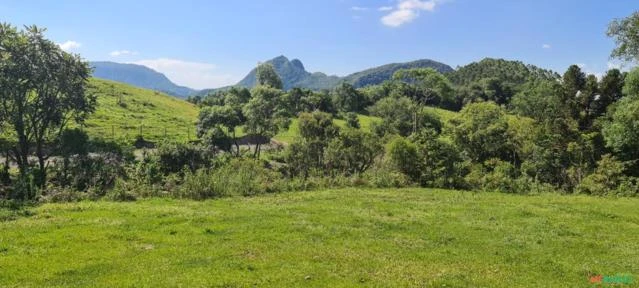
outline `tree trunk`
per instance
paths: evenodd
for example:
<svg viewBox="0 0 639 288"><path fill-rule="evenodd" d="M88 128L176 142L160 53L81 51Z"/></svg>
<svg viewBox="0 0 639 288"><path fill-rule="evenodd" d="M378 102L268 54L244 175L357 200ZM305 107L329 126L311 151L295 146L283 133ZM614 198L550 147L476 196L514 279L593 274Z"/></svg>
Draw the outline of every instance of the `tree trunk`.
<svg viewBox="0 0 639 288"><path fill-rule="evenodd" d="M36 146L36 155L38 159L39 168L40 170L37 176L38 176L38 183L42 189L43 188L44 188L46 184L46 160L43 149L42 144L43 143L38 143ZM37 141L40 142L42 141Z"/></svg>

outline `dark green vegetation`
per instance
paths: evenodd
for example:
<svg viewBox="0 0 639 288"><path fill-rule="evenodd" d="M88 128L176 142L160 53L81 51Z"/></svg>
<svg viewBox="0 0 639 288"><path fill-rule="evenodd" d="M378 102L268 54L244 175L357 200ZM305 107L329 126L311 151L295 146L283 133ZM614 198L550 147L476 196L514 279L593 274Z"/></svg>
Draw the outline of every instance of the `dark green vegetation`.
<svg viewBox="0 0 639 288"><path fill-rule="evenodd" d="M549 194L531 196L419 189L344 189L298 193L288 193L247 198L231 198L199 202L162 199L145 200L132 203L88 202L65 204L48 204L29 210L28 216L0 223L0 284L9 287L118 287L129 286L162 287L169 286L206 287L295 287L299 286L330 287L372 286L401 287L588 287L590 275L635 275L639 262L639 219L636 213L638 199L615 199Z"/></svg>
<svg viewBox="0 0 639 288"><path fill-rule="evenodd" d="M129 84L138 87L159 91L176 97L185 98L196 92L196 90L190 88L177 85L170 81L166 76L151 69L141 65L107 62L90 62L89 65L94 69L93 73L93 77L115 81Z"/></svg>

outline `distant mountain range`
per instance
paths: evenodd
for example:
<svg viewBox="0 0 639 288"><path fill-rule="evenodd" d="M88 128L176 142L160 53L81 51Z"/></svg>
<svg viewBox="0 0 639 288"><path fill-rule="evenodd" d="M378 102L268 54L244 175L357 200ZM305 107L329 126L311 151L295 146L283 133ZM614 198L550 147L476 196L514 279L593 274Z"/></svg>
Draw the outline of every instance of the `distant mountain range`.
<svg viewBox="0 0 639 288"><path fill-rule="evenodd" d="M133 64L129 64L110 62L90 62L90 66L94 68L93 77L100 78L120 82L139 87L159 91L177 97L184 98L198 91L187 87L180 86L170 81L165 75L145 66Z"/></svg>
<svg viewBox="0 0 639 288"><path fill-rule="evenodd" d="M282 80L285 90L297 87L315 90L330 89L343 82L351 83L357 88L378 84L391 78L394 72L400 69L417 68L432 68L442 73L454 71L449 65L426 59L403 63L393 63L357 72L344 77L330 76L320 72L311 73L306 70L302 62L297 59L290 60L284 56L279 56L265 62L271 63ZM110 62L91 62L90 64L94 69L94 77L126 83L135 86L160 91L174 96L183 98L193 95L205 95L215 90L226 89L232 86L213 89L196 90L174 84L164 75L147 67L139 65ZM255 86L256 80L256 69L252 69L244 78L235 85L248 88Z"/></svg>

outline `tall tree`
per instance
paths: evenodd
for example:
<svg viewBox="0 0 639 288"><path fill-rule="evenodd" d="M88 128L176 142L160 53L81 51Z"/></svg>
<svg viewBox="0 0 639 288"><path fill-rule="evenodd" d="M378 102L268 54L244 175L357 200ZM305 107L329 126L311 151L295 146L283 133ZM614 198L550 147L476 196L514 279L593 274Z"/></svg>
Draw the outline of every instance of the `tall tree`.
<svg viewBox="0 0 639 288"><path fill-rule="evenodd" d="M571 113L574 118L578 118L578 113L579 111L576 98L578 97L578 93L583 90L586 82L586 75L582 72L580 67L576 65L571 65L568 69L564 74L562 79L563 93L563 100L570 109Z"/></svg>
<svg viewBox="0 0 639 288"><path fill-rule="evenodd" d="M592 74L587 76L586 81L584 85L583 90L577 93L576 102L578 109L579 117L578 119L581 130L588 129L592 123L593 108L593 104L596 98L596 97L600 97L599 94L598 79Z"/></svg>
<svg viewBox="0 0 639 288"><path fill-rule="evenodd" d="M603 115L606 111L608 106L613 103L621 99L624 83L624 77L622 73L617 69L610 69L602 79L599 86L599 97L600 98L596 99L593 111L596 117Z"/></svg>
<svg viewBox="0 0 639 288"><path fill-rule="evenodd" d="M225 151L231 152L231 144L235 145L236 150L235 152L236 156L240 156L240 149L236 135L236 128L242 124L242 118L241 111L235 109L230 105L223 106L215 106L205 107L200 110L197 126L197 131L198 137L205 138L210 145L215 146Z"/></svg>
<svg viewBox="0 0 639 288"><path fill-rule="evenodd" d="M353 87L353 85L346 82L343 82L335 88L332 92L332 100L335 107L338 111L343 112L359 112L363 110L367 103L365 95Z"/></svg>
<svg viewBox="0 0 639 288"><path fill-rule="evenodd" d="M69 54L61 50L59 46L44 38L44 30L35 26L27 27L21 31L7 24L1 24L0 29L0 53L2 60L0 66L0 79L3 88L0 92L0 103L7 116L6 120L15 132L18 142L14 149L14 156L22 176L26 176L29 170L28 157L33 148L39 164L38 183L43 186L46 182L46 161L49 156L45 144L58 137L70 121L81 123L95 109L95 97L86 94L87 81L90 76L90 67L79 56Z"/></svg>
<svg viewBox="0 0 639 288"><path fill-rule="evenodd" d="M277 89L283 89L283 84L281 79L275 70L274 66L269 63L263 63L258 65L256 72L257 85L261 85L266 86Z"/></svg>
<svg viewBox="0 0 639 288"><path fill-rule="evenodd" d="M245 132L257 136L264 139L269 139L278 133L279 130L285 127L289 124L289 120L286 116L286 112L281 103L283 92L279 89L273 88L269 86L257 86L251 90L252 97L249 101L243 108L243 113L246 118ZM260 154L261 143L256 143L254 157L258 158Z"/></svg>
<svg viewBox="0 0 639 288"><path fill-rule="evenodd" d="M436 105L448 108L455 108L449 106L455 106L453 98L454 91L449 80L440 73L431 68L419 68L415 69L404 69L396 71L392 78L397 81L402 81L410 85L414 90L414 98L409 95L404 95L412 98L419 103L426 105Z"/></svg>
<svg viewBox="0 0 639 288"><path fill-rule="evenodd" d="M627 61L639 61L639 11L637 11L626 18L613 20L609 25L607 35L615 40L617 47L612 51L611 56L617 58Z"/></svg>

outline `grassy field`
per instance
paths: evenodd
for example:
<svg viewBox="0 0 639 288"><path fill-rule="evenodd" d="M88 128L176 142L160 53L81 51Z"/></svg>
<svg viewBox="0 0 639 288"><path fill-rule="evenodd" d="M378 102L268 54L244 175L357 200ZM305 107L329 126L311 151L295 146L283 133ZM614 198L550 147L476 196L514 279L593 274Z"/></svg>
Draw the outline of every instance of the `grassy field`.
<svg viewBox="0 0 639 288"><path fill-rule="evenodd" d="M86 131L90 136L111 139L132 141L141 132L146 140L156 141L166 138L182 141L195 138L195 124L199 111L197 107L183 100L161 93L146 89L138 88L121 83L94 78L90 82L89 92L97 96L98 104L95 112L86 122Z"/></svg>
<svg viewBox="0 0 639 288"><path fill-rule="evenodd" d="M639 268L639 199L621 199L552 195L528 196L421 189L383 190L344 189L312 192L287 193L249 198L231 198L199 202L162 199L144 200L132 203L86 202L71 204L48 204L32 209L30 216L6 217L0 224L0 287L53 287L57 286L88 287L309 287L350 287L354 286L397 287L417 286L456 287L589 287L588 275L630 275L636 285Z"/></svg>

